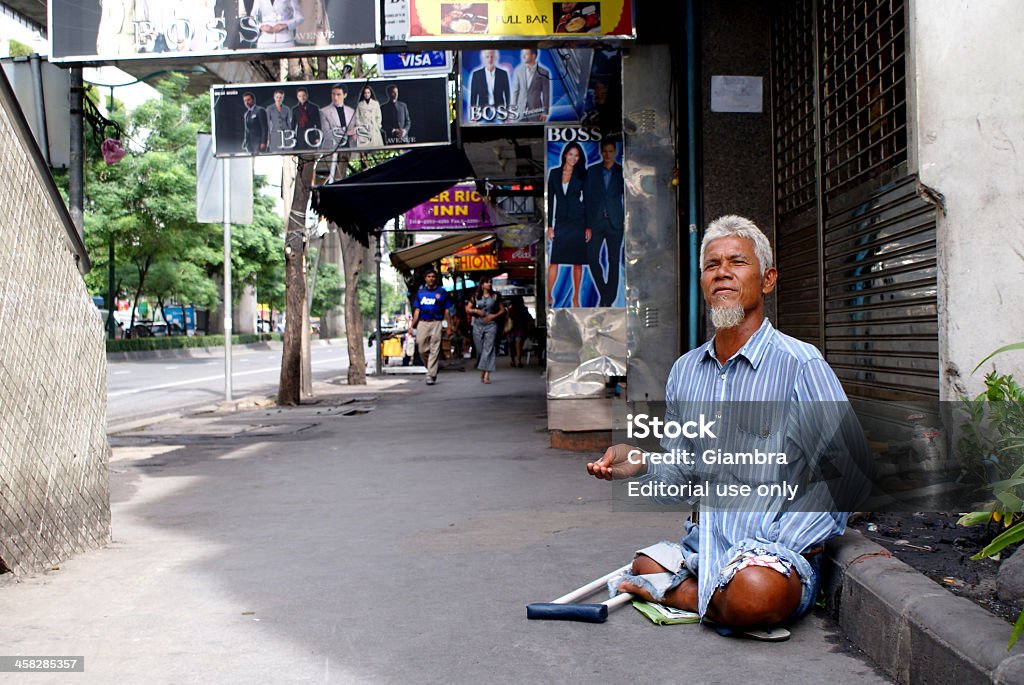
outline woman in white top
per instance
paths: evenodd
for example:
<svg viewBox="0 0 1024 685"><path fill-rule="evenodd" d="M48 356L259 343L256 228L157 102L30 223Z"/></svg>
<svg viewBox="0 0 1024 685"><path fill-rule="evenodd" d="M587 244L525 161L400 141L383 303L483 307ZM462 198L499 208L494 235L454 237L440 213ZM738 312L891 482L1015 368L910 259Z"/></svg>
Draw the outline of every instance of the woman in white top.
<svg viewBox="0 0 1024 685"><path fill-rule="evenodd" d="M356 147L384 147L383 139L381 131L382 117L380 106L371 87L365 86L362 90L355 109L354 124L357 135L356 142Z"/></svg>
<svg viewBox="0 0 1024 685"><path fill-rule="evenodd" d="M256 48L283 48L295 46L295 33L297 28L304 20L297 0L255 0L252 11L250 15L259 25L260 34L256 44Z"/></svg>

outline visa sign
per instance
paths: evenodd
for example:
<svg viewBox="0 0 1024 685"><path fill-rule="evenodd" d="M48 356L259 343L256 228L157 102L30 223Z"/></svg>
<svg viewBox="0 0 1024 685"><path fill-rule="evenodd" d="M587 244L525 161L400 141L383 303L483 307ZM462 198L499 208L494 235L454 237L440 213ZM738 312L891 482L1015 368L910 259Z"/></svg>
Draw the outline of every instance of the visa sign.
<svg viewBox="0 0 1024 685"><path fill-rule="evenodd" d="M397 73L447 73L451 68L450 52L441 50L433 51L389 53L381 55L380 65L382 74Z"/></svg>

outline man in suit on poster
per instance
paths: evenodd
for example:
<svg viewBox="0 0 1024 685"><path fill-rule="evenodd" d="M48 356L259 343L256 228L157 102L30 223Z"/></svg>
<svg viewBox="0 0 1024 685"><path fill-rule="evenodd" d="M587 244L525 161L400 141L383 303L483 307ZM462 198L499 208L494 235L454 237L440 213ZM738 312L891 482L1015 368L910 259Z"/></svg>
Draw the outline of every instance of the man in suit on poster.
<svg viewBox="0 0 1024 685"><path fill-rule="evenodd" d="M248 153L254 155L266 151L268 139L268 124L266 112L262 107L255 105L254 95L250 92L245 92L242 97L246 110L243 116L243 136L242 147Z"/></svg>
<svg viewBox="0 0 1024 685"><path fill-rule="evenodd" d="M399 91L397 84L387 87L388 101L381 106L382 126L384 133L384 144L389 145L400 143L409 143L409 133L411 126L411 120L407 104L398 99Z"/></svg>
<svg viewBox="0 0 1024 685"><path fill-rule="evenodd" d="M511 100L515 115L509 118L521 122L546 122L550 108L551 91L549 70L538 64L539 53L537 49L522 49L521 54L521 63L514 69Z"/></svg>
<svg viewBox="0 0 1024 685"><path fill-rule="evenodd" d="M482 66L472 72L470 80L470 108L481 108L489 106L498 107L508 107L510 100L509 75L505 70L497 66L498 54L497 50L481 50L480 55ZM476 120L472 115L471 119Z"/></svg>
<svg viewBox="0 0 1024 685"><path fill-rule="evenodd" d="M332 87L331 94L332 102L319 110L324 131L324 139L320 149L327 151L332 151L347 147L355 147L354 139L356 135L354 124L355 109L345 104L347 90L344 84L338 82Z"/></svg>
<svg viewBox="0 0 1024 685"><path fill-rule="evenodd" d="M296 90L296 96L298 103L293 109L293 115L292 120L295 127L296 141L295 149L319 149L323 136L321 129L320 109L308 100L308 91L305 87L301 87ZM316 129L316 133L309 132Z"/></svg>
<svg viewBox="0 0 1024 685"><path fill-rule="evenodd" d="M620 270L620 260L624 231L624 183L622 166L616 162L618 147L615 141L606 139L601 144L601 163L588 168L584 196L587 225L584 234L590 271L600 296L599 307L613 306L618 295ZM607 273L603 273L600 259L602 245L606 245Z"/></svg>

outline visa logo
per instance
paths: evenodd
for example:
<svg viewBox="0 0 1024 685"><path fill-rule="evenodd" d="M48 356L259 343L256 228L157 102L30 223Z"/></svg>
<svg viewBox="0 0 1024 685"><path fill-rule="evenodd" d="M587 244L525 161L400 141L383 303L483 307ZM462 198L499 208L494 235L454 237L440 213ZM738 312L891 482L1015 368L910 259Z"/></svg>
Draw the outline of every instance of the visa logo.
<svg viewBox="0 0 1024 685"><path fill-rule="evenodd" d="M384 70L398 70L407 69L445 67L447 63L445 51L427 51L419 53L408 52L404 53L384 53L383 58Z"/></svg>

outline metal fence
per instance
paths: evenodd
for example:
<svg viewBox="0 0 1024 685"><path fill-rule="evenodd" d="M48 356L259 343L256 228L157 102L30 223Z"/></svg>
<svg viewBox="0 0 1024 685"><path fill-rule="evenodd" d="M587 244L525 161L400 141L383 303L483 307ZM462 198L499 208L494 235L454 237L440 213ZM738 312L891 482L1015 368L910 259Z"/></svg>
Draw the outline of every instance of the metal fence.
<svg viewBox="0 0 1024 685"><path fill-rule="evenodd" d="M38 155L31 154L23 118L13 99L0 97L0 381L0 572L29 573L44 570L76 553L108 542L110 518L108 479L109 448L106 438L106 366L101 318L89 297L65 235L64 209L53 205L52 182Z"/></svg>

